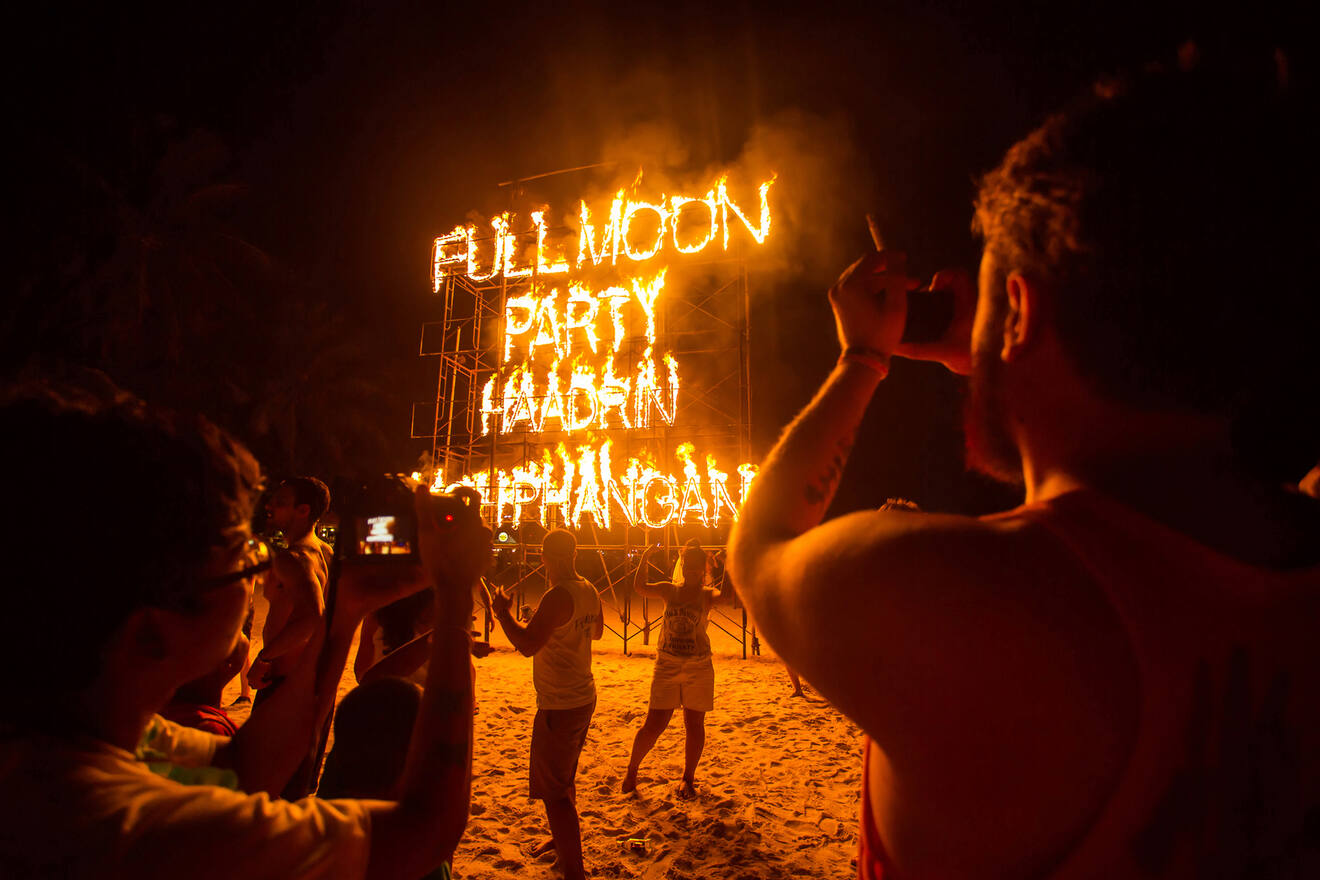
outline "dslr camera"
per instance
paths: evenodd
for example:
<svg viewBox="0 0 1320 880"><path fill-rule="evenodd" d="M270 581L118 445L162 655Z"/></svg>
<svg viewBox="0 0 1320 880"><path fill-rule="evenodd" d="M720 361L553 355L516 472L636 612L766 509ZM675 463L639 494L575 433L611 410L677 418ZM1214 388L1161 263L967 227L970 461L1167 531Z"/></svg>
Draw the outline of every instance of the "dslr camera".
<svg viewBox="0 0 1320 880"><path fill-rule="evenodd" d="M337 559L360 558L414 562L419 560L418 534L413 491L403 478L387 475L362 483L345 483L335 488L340 522L336 537L334 554ZM480 493L468 487L458 487L454 492L429 496L437 521L442 529L453 528L480 517Z"/></svg>

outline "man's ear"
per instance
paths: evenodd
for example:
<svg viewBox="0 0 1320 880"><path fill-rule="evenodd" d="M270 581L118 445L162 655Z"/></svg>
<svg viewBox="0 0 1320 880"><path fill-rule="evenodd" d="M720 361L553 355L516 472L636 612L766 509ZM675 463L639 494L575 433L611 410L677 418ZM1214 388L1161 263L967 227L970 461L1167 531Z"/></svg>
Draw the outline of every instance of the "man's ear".
<svg viewBox="0 0 1320 880"><path fill-rule="evenodd" d="M1002 360L1008 362L1020 356L1032 342L1037 334L1041 318L1042 292L1039 285L1018 272L1011 272L1005 280L1007 305L1004 318Z"/></svg>
<svg viewBox="0 0 1320 880"><path fill-rule="evenodd" d="M294 505L295 511L301 516L307 518L310 522L310 505L305 503Z"/></svg>
<svg viewBox="0 0 1320 880"><path fill-rule="evenodd" d="M169 640L166 631L168 624L166 617L169 613L163 609L144 607L134 611L125 622L122 631L122 638L131 646L135 653L156 660L163 659L168 653Z"/></svg>

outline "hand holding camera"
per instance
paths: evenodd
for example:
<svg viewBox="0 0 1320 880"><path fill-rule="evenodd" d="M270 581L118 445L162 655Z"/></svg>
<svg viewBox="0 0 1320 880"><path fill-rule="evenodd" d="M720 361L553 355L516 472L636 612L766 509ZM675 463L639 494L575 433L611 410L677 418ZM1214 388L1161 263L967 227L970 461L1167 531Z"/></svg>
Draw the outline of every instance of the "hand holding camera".
<svg viewBox="0 0 1320 880"><path fill-rule="evenodd" d="M388 477L340 488L336 494L341 498L340 526L334 551L340 572L335 601L347 619L373 611L434 584L437 589L437 622L454 623L465 627L471 615L473 585L490 560L490 533L480 518L480 494L463 486L455 494L433 495L422 485L412 491L400 480Z"/></svg>
<svg viewBox="0 0 1320 880"><path fill-rule="evenodd" d="M480 518L480 494L471 488L459 487L453 495L432 496L424 485L414 489L414 496L418 543L423 566L436 587L437 606L436 625L453 623L466 628L473 610L473 590L479 578L489 567L492 554L490 530Z"/></svg>

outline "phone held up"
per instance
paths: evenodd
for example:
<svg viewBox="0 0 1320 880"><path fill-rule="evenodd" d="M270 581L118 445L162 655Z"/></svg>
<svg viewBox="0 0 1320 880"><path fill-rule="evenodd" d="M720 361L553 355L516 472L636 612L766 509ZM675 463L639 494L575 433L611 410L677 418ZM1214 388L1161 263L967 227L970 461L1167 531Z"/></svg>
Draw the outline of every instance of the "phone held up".
<svg viewBox="0 0 1320 880"><path fill-rule="evenodd" d="M901 341L905 343L932 343L940 341L948 331L953 322L955 305L952 290L945 288L937 288L909 291L907 301L907 317Z"/></svg>
<svg viewBox="0 0 1320 880"><path fill-rule="evenodd" d="M938 342L944 337L953 323L955 307L953 291L945 287L910 291L907 300L907 316L901 342L923 344ZM877 251L885 250L884 240L877 217L869 212L865 217L871 238Z"/></svg>

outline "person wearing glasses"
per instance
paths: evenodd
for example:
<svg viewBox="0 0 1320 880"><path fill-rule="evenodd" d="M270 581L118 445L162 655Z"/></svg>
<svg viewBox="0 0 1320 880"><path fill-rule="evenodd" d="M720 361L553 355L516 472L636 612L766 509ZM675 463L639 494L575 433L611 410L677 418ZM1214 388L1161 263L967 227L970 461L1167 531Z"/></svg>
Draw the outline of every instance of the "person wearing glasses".
<svg viewBox="0 0 1320 880"><path fill-rule="evenodd" d="M25 674L12 676L0 714L0 877L161 877L415 878L444 867L462 836L470 800L473 688L469 630L473 589L490 556L491 534L476 516L439 526L423 489L416 504L421 565L348 560L339 576L334 624L314 632L284 682L231 738L171 724L158 714L178 689L213 670L235 650L255 576L270 565L250 545L249 523L261 480L257 463L240 443L207 421L154 409L101 380L97 384L38 383L0 390L0 420L12 458L0 513L0 539L15 572L24 559L39 560L41 576L20 572L30 588L12 591L6 600L19 625L0 645L0 662ZM355 631L366 612L433 585L436 605L427 678L396 800L308 799L290 803L277 796L304 757L314 732L329 712ZM44 621L60 620L62 643L52 651ZM78 542L46 523L79 522Z"/></svg>

